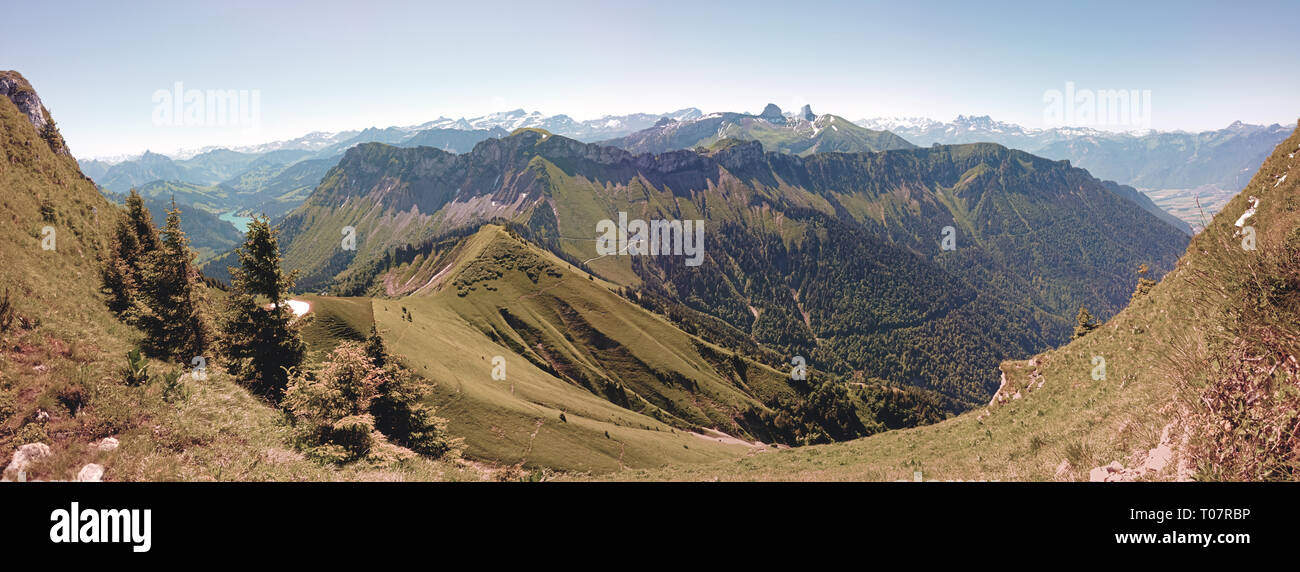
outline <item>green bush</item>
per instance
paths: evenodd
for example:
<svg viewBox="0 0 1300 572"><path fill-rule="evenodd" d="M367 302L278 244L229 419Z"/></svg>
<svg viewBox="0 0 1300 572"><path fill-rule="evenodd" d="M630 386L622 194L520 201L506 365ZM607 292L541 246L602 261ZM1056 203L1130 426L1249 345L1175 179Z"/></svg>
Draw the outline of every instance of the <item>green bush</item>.
<svg viewBox="0 0 1300 572"><path fill-rule="evenodd" d="M382 371L375 367L361 345L350 342L338 346L317 372L296 375L290 380L283 402L295 418L306 425L306 449L312 456L323 460L340 463L354 460L368 453L373 442L374 420L368 411L381 381Z"/></svg>
<svg viewBox="0 0 1300 572"><path fill-rule="evenodd" d="M13 416L17 411L15 402L14 395L11 391L0 391L0 420L7 420Z"/></svg>
<svg viewBox="0 0 1300 572"><path fill-rule="evenodd" d="M368 455L375 444L373 418L368 415L346 416L330 425L316 425L306 437L305 452L312 458L322 462L342 464L358 460Z"/></svg>
<svg viewBox="0 0 1300 572"><path fill-rule="evenodd" d="M434 410L424 402L428 393L410 373L385 355L371 356L368 351L382 353L382 345L347 342L337 347L317 371L294 375L285 393L284 403L296 420L305 425L304 445L307 452L316 459L343 464L367 456L377 444L377 432L414 452L433 457L440 457L457 450L458 441L447 437L446 421L434 415ZM388 365L378 368L375 357Z"/></svg>
<svg viewBox="0 0 1300 572"><path fill-rule="evenodd" d="M89 391L86 385L76 380L61 380L49 389L57 403L75 417L89 401Z"/></svg>

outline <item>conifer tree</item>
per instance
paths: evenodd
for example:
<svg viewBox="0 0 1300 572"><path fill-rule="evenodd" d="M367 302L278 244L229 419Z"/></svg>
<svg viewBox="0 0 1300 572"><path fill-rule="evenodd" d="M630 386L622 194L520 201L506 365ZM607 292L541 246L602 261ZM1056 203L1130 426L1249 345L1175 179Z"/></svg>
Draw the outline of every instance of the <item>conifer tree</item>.
<svg viewBox="0 0 1300 572"><path fill-rule="evenodd" d="M365 343L365 351L367 355L374 363L376 367L383 368L387 366L388 362L388 356L386 346L382 338L378 333L376 326L372 324L370 332Z"/></svg>
<svg viewBox="0 0 1300 572"><path fill-rule="evenodd" d="M384 375L365 354L365 348L354 342L346 342L335 349L317 371L305 374L295 373L284 392L283 404L307 429L308 454L317 459L341 463L355 460L369 453L375 444L375 421L369 410Z"/></svg>
<svg viewBox="0 0 1300 572"><path fill-rule="evenodd" d="M431 390L390 354L376 327L373 325L363 347L373 366L382 373L375 398L370 406L370 412L373 416L375 427L391 440L418 453L436 458L454 452L460 445L447 434L447 421L436 415L436 410L426 403Z"/></svg>
<svg viewBox="0 0 1300 572"><path fill-rule="evenodd" d="M1088 310L1081 306L1076 318L1076 327L1071 339L1077 339L1083 337L1097 328L1100 324L1096 322Z"/></svg>
<svg viewBox="0 0 1300 572"><path fill-rule="evenodd" d="M118 219L102 276L108 307L129 323L136 323L145 310L140 295L142 276L148 257L160 247L160 242L149 211L138 193L133 188L126 200L126 214Z"/></svg>
<svg viewBox="0 0 1300 572"><path fill-rule="evenodd" d="M1137 285L1134 292L1131 297L1131 301L1135 301L1139 298L1146 295L1156 285L1156 281L1144 277L1149 273L1149 266L1145 263L1140 265L1138 272L1139 277Z"/></svg>
<svg viewBox="0 0 1300 572"><path fill-rule="evenodd" d="M160 247L148 255L141 276L140 293L148 309L140 324L147 334L145 347L156 355L178 357L187 362L195 356L203 356L211 343L212 333L205 314L206 301L203 288L199 285L200 275L194 263L196 254L189 246L189 239L181 227L180 212L173 201L161 233Z"/></svg>
<svg viewBox="0 0 1300 572"><path fill-rule="evenodd" d="M231 373L258 393L279 401L290 378L303 361L305 349L298 324L282 297L292 289L295 273L285 274L281 268L277 234L265 217L255 217L249 224L244 244L237 250L240 262L240 268L231 267L232 285L223 313L221 329L224 353Z"/></svg>
<svg viewBox="0 0 1300 572"><path fill-rule="evenodd" d="M242 247L237 251L241 265L240 269L232 269L232 276L238 289L246 293L267 298L273 306L278 307L292 287L297 274L296 272L284 273L281 268L281 259L278 249L278 231L270 226L269 219L254 217L248 227L245 241Z"/></svg>

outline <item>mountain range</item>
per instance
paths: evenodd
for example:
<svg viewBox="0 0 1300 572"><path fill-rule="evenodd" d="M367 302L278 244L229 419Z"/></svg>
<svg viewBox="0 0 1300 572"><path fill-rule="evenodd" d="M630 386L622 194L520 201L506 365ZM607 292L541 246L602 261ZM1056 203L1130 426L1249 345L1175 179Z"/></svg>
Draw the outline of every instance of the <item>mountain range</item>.
<svg viewBox="0 0 1300 572"><path fill-rule="evenodd" d="M820 152L861 152L914 148L912 144L890 132L865 129L835 115L816 115L806 104L798 114L785 115L775 104L768 104L759 115L740 113L714 113L691 119L684 120L665 118L651 127L623 137L601 142L636 153L662 153L667 151L710 146L719 141L733 139L758 141L771 150L799 155L807 155Z"/></svg>
<svg viewBox="0 0 1300 572"><path fill-rule="evenodd" d="M521 130L504 139L487 139L469 153L456 155L433 149L364 144L350 150L305 203L282 221L286 261L301 273L301 287L353 295L378 293L394 253L498 219L520 226L530 240L619 287L632 289L638 301L673 316L690 332L809 358L830 371L936 390L966 407L983 399L996 383L995 363L1009 355L1022 355L1065 339L1080 303L1105 316L1117 311L1129 297L1139 264L1148 264L1157 274L1169 269L1186 236L1079 169L990 144L802 157L766 151L758 141L725 140L708 150L636 155L613 147L583 143L537 130ZM602 257L593 247L596 224L621 212L638 219L704 219L707 271L693 271L670 258ZM340 230L353 227L359 239L355 250L338 249ZM962 246L945 252L939 242L947 226Z"/></svg>
<svg viewBox="0 0 1300 572"><path fill-rule="evenodd" d="M507 133L520 128L540 128L555 133L583 140L596 140L620 137L653 126L656 122L666 119L685 121L700 117L704 114L697 108L685 108L676 111L658 114L636 113L625 115L608 115L596 119L577 121L566 115L545 115L539 112L519 109L474 117L454 119L442 117L416 125L333 132L315 132L294 139L277 141L256 145L233 147L234 151L253 153L286 150L321 151L331 147L336 149L347 148L349 142L383 142L395 144L422 131L435 130L470 131L489 131L502 130ZM220 148L210 147L192 151L183 150L174 154L175 158L183 159ZM388 133L387 141L373 136L377 133Z"/></svg>
<svg viewBox="0 0 1300 572"><path fill-rule="evenodd" d="M902 119L880 118L859 120L857 124L874 129L889 129L919 145L993 142L1055 159L1066 159L1103 179L1113 180L1142 189L1192 188L1203 185L1238 188L1247 181L1277 143L1289 136L1292 130L1282 125L1250 125L1237 121L1222 129L1195 133L1180 131L1111 132L1079 127L1032 129L982 116L960 116L947 123L924 119Z"/></svg>
<svg viewBox="0 0 1300 572"><path fill-rule="evenodd" d="M1249 176L1270 147L1287 134L1281 126L1255 126L1236 123L1223 130L1199 133L1170 132L1114 133L1084 128L1031 129L981 116L961 116L949 123L922 118L879 118L850 122L836 115L816 115L807 104L797 113L783 112L771 103L759 114L733 112L704 114L694 107L663 114L635 114L582 121L520 110L459 119L440 118L417 125L331 133L317 132L296 139L234 149L213 148L170 157L150 152L116 164L92 159L79 162L84 172L108 190L120 193L158 180L227 188L229 210L246 214L262 212L278 218L300 203L347 149L360 143L377 142L409 147L428 146L464 154L482 139L503 137L517 128L536 128L578 140L601 143L640 153L707 147L724 139L758 140L769 150L804 155L820 152L863 152L946 144L991 142L1054 159L1066 159L1102 179L1140 190L1156 202L1136 198L1145 209L1173 223L1189 234L1229 198L1238 181Z"/></svg>
<svg viewBox="0 0 1300 572"><path fill-rule="evenodd" d="M1249 125L1239 121L1219 130L1192 133L1183 131L1163 132L1154 131L1123 133L1076 127L1032 129L982 116L958 116L954 121L944 122L923 118L879 118L858 120L858 124L871 129L887 129L918 145L994 142L1049 158L1068 160L1099 178L1140 189L1154 198L1159 206L1198 228L1207 222L1203 216L1212 216L1253 176L1258 167L1278 143L1290 135L1293 130L1281 125Z"/></svg>

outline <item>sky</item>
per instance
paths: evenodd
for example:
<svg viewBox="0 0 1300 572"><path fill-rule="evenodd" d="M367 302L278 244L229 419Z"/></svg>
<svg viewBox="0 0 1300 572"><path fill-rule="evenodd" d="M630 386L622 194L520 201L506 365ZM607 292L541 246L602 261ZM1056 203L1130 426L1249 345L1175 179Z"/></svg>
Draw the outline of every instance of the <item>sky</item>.
<svg viewBox="0 0 1300 572"><path fill-rule="evenodd" d="M1047 95L1054 90L1136 90L1151 107L1142 127L1196 131L1222 128L1234 121L1291 124L1300 116L1300 53L1291 30L1300 14L1300 2L1056 2L676 1L354 1L84 2L4 0L4 12L30 24L7 26L0 38L0 69L16 69L33 84L78 158L99 157L220 145L238 146L296 137L310 132L417 124L439 117L470 117L519 108L586 119L609 115L682 109L759 112L769 101L790 112L802 105L851 119L896 116L950 120L960 114L983 115L1032 127L1052 126ZM159 92L173 93L178 81L184 90L232 90L258 102L257 115L205 126L174 112Z"/></svg>

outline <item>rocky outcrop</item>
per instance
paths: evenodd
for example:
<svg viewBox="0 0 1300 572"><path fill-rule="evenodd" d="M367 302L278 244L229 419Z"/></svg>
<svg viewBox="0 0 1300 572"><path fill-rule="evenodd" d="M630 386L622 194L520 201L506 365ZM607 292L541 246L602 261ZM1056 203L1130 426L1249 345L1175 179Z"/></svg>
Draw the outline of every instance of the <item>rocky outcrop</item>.
<svg viewBox="0 0 1300 572"><path fill-rule="evenodd" d="M784 124L786 121L781 109L777 105L769 103L765 107L762 113L758 117L773 123Z"/></svg>
<svg viewBox="0 0 1300 572"><path fill-rule="evenodd" d="M747 165L757 164L765 159L764 147L757 141L742 141L729 146L714 153L712 157L729 170L735 171L743 168Z"/></svg>
<svg viewBox="0 0 1300 572"><path fill-rule="evenodd" d="M1168 471L1165 471L1176 456L1172 433L1176 423L1169 423L1163 428L1160 441L1157 446L1145 452L1140 452L1134 455L1133 467L1126 467L1116 460L1108 465L1094 468L1089 473L1089 481L1094 482L1130 482L1138 480L1171 480L1184 481L1191 480L1192 469L1186 459L1182 459Z"/></svg>
<svg viewBox="0 0 1300 572"><path fill-rule="evenodd" d="M24 472L32 462L50 455L51 451L50 447L43 443L30 443L21 446L16 450L9 465L5 468L4 472Z"/></svg>
<svg viewBox="0 0 1300 572"><path fill-rule="evenodd" d="M38 132L44 128L47 122L46 112L40 99L33 88L22 75L15 71L0 71L0 96L5 96L26 116Z"/></svg>
<svg viewBox="0 0 1300 572"><path fill-rule="evenodd" d="M54 126L49 114L45 108L36 92L25 78L15 70L0 71L0 95L10 100L27 119L55 153L65 155L69 155L66 144Z"/></svg>
<svg viewBox="0 0 1300 572"><path fill-rule="evenodd" d="M805 104L801 109L799 115L802 118L808 121L814 121L817 116L811 109L810 105Z"/></svg>

